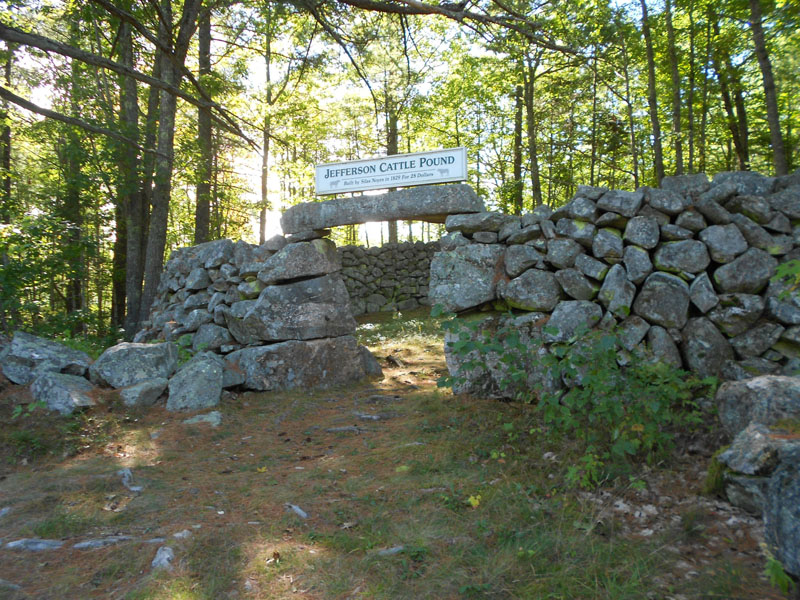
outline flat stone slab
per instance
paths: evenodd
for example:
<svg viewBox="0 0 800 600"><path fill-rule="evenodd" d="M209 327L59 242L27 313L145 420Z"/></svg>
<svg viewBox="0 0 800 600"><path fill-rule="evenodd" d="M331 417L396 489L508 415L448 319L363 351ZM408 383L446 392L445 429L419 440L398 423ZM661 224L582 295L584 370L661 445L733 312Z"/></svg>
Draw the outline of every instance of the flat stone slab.
<svg viewBox="0 0 800 600"><path fill-rule="evenodd" d="M287 235L315 229L325 229L335 226L399 219L444 223L448 215L481 212L485 211L483 202L469 185L463 184L420 186L372 196L360 196L301 204L288 208L281 217L282 231Z"/></svg>

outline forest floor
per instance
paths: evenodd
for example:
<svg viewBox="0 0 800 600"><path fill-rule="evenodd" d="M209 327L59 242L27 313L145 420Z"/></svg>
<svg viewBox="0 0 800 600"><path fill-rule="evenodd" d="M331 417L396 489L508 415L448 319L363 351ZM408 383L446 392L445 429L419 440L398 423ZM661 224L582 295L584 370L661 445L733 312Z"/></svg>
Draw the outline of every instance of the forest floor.
<svg viewBox="0 0 800 600"><path fill-rule="evenodd" d="M544 443L530 432L536 412L532 406L459 397L435 385L445 371L441 334L423 313L362 323L358 333L384 367L385 380L329 390L230 394L221 403L222 425L183 424L187 416L154 409L133 412L112 401L73 418L60 419L38 412L11 420L12 406L29 401L24 389L5 382L0 387L0 598L72 599L371 598L446 598L767 599L784 597L763 578L762 523L723 502L700 494L713 445L686 440L667 463L639 471L634 482L610 484L588 493L563 486L571 450L569 441ZM62 548L37 553L5 548L9 541L34 537L64 540ZM171 546L175 555L171 570L153 570L150 565L160 546ZM114 535L132 538L103 548L79 550L74 543ZM124 488L118 471L129 467L139 494Z"/></svg>

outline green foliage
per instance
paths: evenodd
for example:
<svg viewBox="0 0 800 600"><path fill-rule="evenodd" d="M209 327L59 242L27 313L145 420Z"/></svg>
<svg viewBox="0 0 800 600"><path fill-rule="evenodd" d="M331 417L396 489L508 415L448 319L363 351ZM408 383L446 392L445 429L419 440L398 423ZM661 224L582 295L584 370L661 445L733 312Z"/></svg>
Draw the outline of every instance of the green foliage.
<svg viewBox="0 0 800 600"><path fill-rule="evenodd" d="M796 585L791 576L787 574L779 560L773 556L771 552L765 547L763 548L767 557L764 573L771 585L779 589L784 595L788 595L790 591L794 589Z"/></svg>
<svg viewBox="0 0 800 600"><path fill-rule="evenodd" d="M798 287L800 287L800 259L795 259L784 262L778 265L776 272L771 281L784 281L790 285L788 289L783 291L780 295L782 299L797 293Z"/></svg>
<svg viewBox="0 0 800 600"><path fill-rule="evenodd" d="M724 446L716 451L712 457L709 464L706 477L703 486L702 493L707 496L713 496L722 497L724 493L724 477L727 467L718 460L718 456L730 446Z"/></svg>
<svg viewBox="0 0 800 600"><path fill-rule="evenodd" d="M13 409L12 414L12 419L16 420L17 419L24 415L29 416L33 414L37 408L45 408L47 404L43 401L37 401L31 403L26 406L19 404Z"/></svg>
<svg viewBox="0 0 800 600"><path fill-rule="evenodd" d="M525 340L507 324L496 331L481 330L483 323L451 320L444 325L452 332L458 331L458 339L450 344L450 351L466 359L456 376L443 378L441 384L452 386L465 382L468 374L476 369L488 369L488 362L496 362L502 390L509 396L536 405L545 425L546 434L556 439L576 439L583 455L567 469L568 485L593 488L604 480L629 471L630 465L643 460L651 463L663 458L673 446L675 429L700 423L694 396L696 389L716 385L714 378L697 381L684 372L634 352L622 367L618 352L622 346L617 332L582 330L565 343L544 345L540 339ZM565 388L552 383L564 381L570 384ZM535 382L530 381L532 373L536 373Z"/></svg>

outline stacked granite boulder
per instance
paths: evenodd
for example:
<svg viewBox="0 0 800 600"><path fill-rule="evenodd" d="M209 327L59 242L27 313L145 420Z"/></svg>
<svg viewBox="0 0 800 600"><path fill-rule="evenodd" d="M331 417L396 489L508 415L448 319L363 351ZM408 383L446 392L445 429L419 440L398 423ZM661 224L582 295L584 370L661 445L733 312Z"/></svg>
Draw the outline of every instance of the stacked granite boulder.
<svg viewBox="0 0 800 600"><path fill-rule="evenodd" d="M169 408L182 409L188 406L193 392L181 394L173 390L172 382L178 377L182 383L174 389L188 389L190 383L209 373L214 382L213 390L236 386L253 390L276 390L334 385L380 375L380 367L366 348L358 345L354 337L356 325L351 313L347 291L339 274L341 264L334 244L329 240L314 236L290 237L276 236L260 246L224 239L174 251L166 265L149 321L134 341L161 339L193 348L194 357L180 369L170 382Z"/></svg>
<svg viewBox="0 0 800 600"><path fill-rule="evenodd" d="M735 380L769 373L790 375L800 371L800 298L786 295L787 284L771 281L780 262L800 257L800 170L789 177L770 178L751 172L722 172L709 181L705 174L665 177L661 189L645 188L630 192L580 186L574 198L554 212L543 206L521 217L489 212L451 216L446 220L447 235L440 240L442 250L431 263L430 300L452 311L512 309L536 313L535 323L547 323L561 332L548 341L560 341L570 336L581 323L606 327L616 324L623 328L626 350L647 350L663 361L700 373ZM447 343L446 352L451 373L465 361L453 353ZM485 382L472 392L497 388Z"/></svg>
<svg viewBox="0 0 800 600"><path fill-rule="evenodd" d="M342 265L341 275L350 298L351 309L354 315L384 311L404 311L416 309L423 305L429 305L428 292L430 265L433 256L439 249L439 242L424 243L419 241L412 243L391 243L378 247L343 246L338 249Z"/></svg>

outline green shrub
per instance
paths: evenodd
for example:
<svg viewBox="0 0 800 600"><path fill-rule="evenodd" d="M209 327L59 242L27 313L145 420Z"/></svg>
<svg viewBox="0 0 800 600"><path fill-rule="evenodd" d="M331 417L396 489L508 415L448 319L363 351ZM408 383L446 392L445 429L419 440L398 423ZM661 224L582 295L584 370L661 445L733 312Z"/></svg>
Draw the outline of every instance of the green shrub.
<svg viewBox="0 0 800 600"><path fill-rule="evenodd" d="M576 440L583 455L566 471L568 484L584 487L593 487L610 475L625 473L632 462L660 460L673 447L675 429L700 422L694 395L696 388L716 384L714 379L698 381L685 372L641 354L623 352L617 331L582 330L566 342L550 344L542 351L543 341L523 336L506 324L491 332L480 322L467 323L454 318L444 326L459 338L450 344L451 351L467 360L455 376L443 378L441 384L453 386L466 381L466 375L478 368L487 368L487 360L495 364L494 373L499 374L499 385L510 396L536 405L543 419L547 435ZM547 382L565 381L571 384L560 390ZM529 374L533 372L540 374L532 382Z"/></svg>

